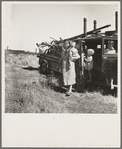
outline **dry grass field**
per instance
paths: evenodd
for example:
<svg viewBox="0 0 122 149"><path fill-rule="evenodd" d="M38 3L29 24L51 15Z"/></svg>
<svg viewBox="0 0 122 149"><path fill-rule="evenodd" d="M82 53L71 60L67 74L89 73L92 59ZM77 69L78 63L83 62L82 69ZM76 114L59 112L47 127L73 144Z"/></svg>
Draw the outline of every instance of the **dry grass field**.
<svg viewBox="0 0 122 149"><path fill-rule="evenodd" d="M38 66L38 59L36 55L31 53L20 52L6 51L5 56L5 112L8 113L117 113L117 98L116 98L111 95L102 95L100 91L96 92L97 91L90 92L86 91L83 93L79 93L75 92L70 96L65 96L65 92L56 87L57 85L58 87L58 77L53 77L51 82L51 80L50 76L42 74L39 73ZM22 69L22 66L27 66L25 65L32 66L32 69Z"/></svg>

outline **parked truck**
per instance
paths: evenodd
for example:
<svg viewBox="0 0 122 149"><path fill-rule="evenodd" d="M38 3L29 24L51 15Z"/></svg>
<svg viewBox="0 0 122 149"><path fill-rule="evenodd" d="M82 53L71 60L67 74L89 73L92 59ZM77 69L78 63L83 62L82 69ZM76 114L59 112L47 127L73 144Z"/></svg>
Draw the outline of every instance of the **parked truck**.
<svg viewBox="0 0 122 149"><path fill-rule="evenodd" d="M57 42L57 45L53 45L43 53L37 55L39 58L40 71L44 73L49 70L58 71L58 72L62 73L61 67L61 64L58 70L56 68L57 65L61 56L62 48L60 45L62 43L66 40L71 40L76 42L76 47L78 50L79 55L80 53L80 59L76 60L75 65L76 65L75 70L76 68L76 84L80 85L81 84L87 83L87 79L88 75L89 74L85 73L84 66L84 54L87 55L87 49L94 49L95 52L93 56L93 64L92 77L92 81L91 83L110 87L112 89L116 87L117 87L117 73L118 53L118 38L117 31L118 33L117 23L117 19L118 15L116 11L115 16L115 30L113 31L108 31L104 33L101 33L101 30L107 27L112 26L110 25L103 26L99 28L96 28L96 20L94 20L94 29L88 32L86 30L86 25L87 21L85 17L84 20L84 33L70 38L58 41L54 41ZM113 53L107 53L106 51L108 43L109 42L110 42L112 41L115 52Z"/></svg>

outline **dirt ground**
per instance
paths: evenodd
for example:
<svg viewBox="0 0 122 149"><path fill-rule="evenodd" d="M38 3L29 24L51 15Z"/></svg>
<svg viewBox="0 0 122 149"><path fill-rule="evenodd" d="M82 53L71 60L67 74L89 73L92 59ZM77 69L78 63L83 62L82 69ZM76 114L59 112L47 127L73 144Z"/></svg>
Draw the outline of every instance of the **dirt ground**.
<svg viewBox="0 0 122 149"><path fill-rule="evenodd" d="M114 97L110 95L102 95L100 91L95 92L97 91L90 92L86 91L83 93L79 93L75 92L70 96L66 96L64 91L57 87L59 84L59 79L57 76L52 78L48 75L40 74L38 68L38 60L37 56L31 53L20 53L10 51L6 51L5 56L5 112L8 113L117 113L117 98ZM22 66L27 66L25 65L32 66L30 69L22 69Z"/></svg>

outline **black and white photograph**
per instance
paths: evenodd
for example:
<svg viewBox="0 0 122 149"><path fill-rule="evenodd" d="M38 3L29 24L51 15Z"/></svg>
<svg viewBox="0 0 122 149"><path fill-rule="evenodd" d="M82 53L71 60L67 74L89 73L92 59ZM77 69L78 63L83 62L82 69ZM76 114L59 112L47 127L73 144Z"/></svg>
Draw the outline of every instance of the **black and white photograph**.
<svg viewBox="0 0 122 149"><path fill-rule="evenodd" d="M84 143L83 147L117 147L119 143L119 129L120 99L120 37L120 4L118 1L112 2L60 2L33 2L35 1L29 2L24 1L20 2L2 2L2 51L2 91L3 95L2 102L2 113L4 114L3 118L8 115L16 116L28 115L28 118L32 114L40 116L57 115L57 114L75 116L89 116L99 115L99 123L102 116L110 116L117 117L116 125L115 126L117 130L114 137L118 136L117 140L111 139L113 140L108 139L108 144L104 142L98 143L100 146L90 141L88 146ZM28 147L24 141L15 145L15 147ZM8 139L7 146L11 147L14 142ZM63 146L68 147L67 142L60 144ZM49 144L42 147L53 146L54 145L46 143ZM99 140L106 140L103 136ZM3 132L7 132L4 127ZM98 137L100 135L92 137ZM104 130L107 129L108 125ZM78 147L80 147L77 142ZM15 135L14 138L16 140Z"/></svg>

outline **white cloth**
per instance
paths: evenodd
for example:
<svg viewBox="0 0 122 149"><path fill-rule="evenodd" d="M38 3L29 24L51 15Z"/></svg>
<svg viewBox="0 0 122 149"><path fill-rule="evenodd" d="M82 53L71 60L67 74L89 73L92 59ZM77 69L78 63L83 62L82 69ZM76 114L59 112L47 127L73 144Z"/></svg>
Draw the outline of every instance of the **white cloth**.
<svg viewBox="0 0 122 149"><path fill-rule="evenodd" d="M105 52L105 54L115 54L116 52L116 51L113 47L110 51L110 49L106 49Z"/></svg>
<svg viewBox="0 0 122 149"><path fill-rule="evenodd" d="M39 46L38 49L39 49L39 53L43 54L41 53L43 53L48 49L50 48L47 46Z"/></svg>

